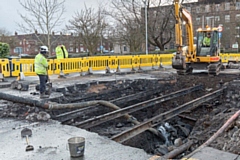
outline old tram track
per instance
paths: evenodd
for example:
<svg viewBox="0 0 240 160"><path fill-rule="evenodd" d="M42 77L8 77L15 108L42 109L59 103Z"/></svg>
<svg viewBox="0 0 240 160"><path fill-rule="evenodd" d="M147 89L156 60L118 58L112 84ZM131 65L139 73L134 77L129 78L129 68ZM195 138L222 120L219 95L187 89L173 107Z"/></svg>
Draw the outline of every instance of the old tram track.
<svg viewBox="0 0 240 160"><path fill-rule="evenodd" d="M195 87L189 87L186 85L181 86L186 89L181 89L177 91L172 91L163 95L157 92L153 92L154 90L127 95L113 99L108 101L110 102L122 106L123 103L127 103L131 101L135 102L131 105L125 106L122 108L117 109L108 111L102 114L93 116L89 118L83 119L77 117L82 115L82 111L90 110L98 108L106 108L100 105L91 106L77 110L64 113L56 117L61 121L66 124L76 126L99 134L107 137L117 142L139 148L139 146L130 145L137 141L131 139L139 139L139 135L140 135L153 128L157 131L158 126L171 119L175 117L181 117L181 118L192 122L196 122L199 117L189 116L181 113L187 113L193 110L199 106L201 108L206 105L211 105L211 103L221 101L220 98L223 93L224 89L223 88L219 89L219 85L223 83L221 78L214 83L218 86L218 90L209 88L209 86L206 86L191 84ZM109 131L110 125L115 125L124 119L119 119L126 115L145 110L148 108L160 108L167 104L172 101L177 101L177 106L168 107L168 111L164 110L161 114L157 113L151 117L147 116L143 119L137 118L131 115L132 120L136 120L138 122L133 125L126 125L126 127L120 127L120 129L113 126ZM148 96L152 93L155 94L154 98L149 99L144 101L137 102L137 104L135 100L141 97ZM167 153L158 152L146 150L146 148L140 146L140 147L149 153L159 154L167 156ZM182 146L185 148L192 144L192 140L185 144L185 139ZM190 96L192 98L186 98L190 95L193 95L196 94L194 98ZM185 96L185 97L185 102L180 99ZM162 106L161 107L161 103L167 103ZM114 131L114 128L118 130L119 131ZM64 117L68 117L64 121ZM196 92L202 92L200 94ZM71 120L71 114L73 118ZM159 135L162 139L162 135ZM105 130L103 132L100 130Z"/></svg>
<svg viewBox="0 0 240 160"><path fill-rule="evenodd" d="M182 116L181 113L194 109L200 105L218 98L223 94L224 88L221 88L211 93L205 94L200 97L194 99L178 106L170 110L154 116L150 118L142 120L141 119L139 123L133 115L129 117L138 122L133 127L128 127L123 131L114 135L110 133L108 137L113 140L120 143L124 143L130 139L142 133L147 130L150 130L151 128L155 128L164 122L174 117L179 116L183 118L189 119L191 120L195 118ZM173 101L177 98L191 94L194 92L198 92L203 89L203 85L196 85L196 86L183 89L164 95L157 97L138 103L122 108L117 109L113 111L80 121L76 120L67 122L70 125L75 126L92 131L91 129L109 121L111 121L129 114L151 107L156 106L162 103L169 101ZM55 117L56 119L60 118L64 123L71 118L63 118L66 117L71 117L72 113L74 115L73 117L77 119L78 115L81 115L81 111L89 110L89 107L88 108L84 108L73 111L67 112L59 115ZM134 97L132 94L115 100L111 100L111 102L116 102L120 99L123 103ZM141 91L137 97L145 95L147 94ZM189 145L193 144L189 142L184 145ZM90 106L92 108L97 107L96 105L94 106ZM98 129L95 129L94 132L98 132ZM162 138L164 136L158 135Z"/></svg>
<svg viewBox="0 0 240 160"><path fill-rule="evenodd" d="M121 143L145 131L150 128L155 127L161 123L188 110L189 110L193 109L201 104L209 101L215 99L223 94L223 90L225 89L220 89L216 91L215 91L212 93L207 94L201 97L186 103L178 107L151 118L148 120L120 134L116 135L110 138L113 140Z"/></svg>
<svg viewBox="0 0 240 160"><path fill-rule="evenodd" d="M117 135L111 137L111 139L121 143L145 131L150 128L155 127L161 123L173 117L177 116L186 111L193 109L198 106L204 103L215 99L223 94L223 88L213 92L183 104L179 106L168 111L153 117L143 122L138 124L132 128ZM79 122L75 122L69 125L77 126L84 129L88 129L94 127L103 123L123 116L152 106L168 101L193 92L203 89L203 85L199 85L184 89L165 95L145 101L123 108L104 114L88 119ZM76 109L78 110L68 112L55 116L55 120L60 118L60 121L65 122L66 118L68 121L73 113L75 118L77 117L80 111L89 110L89 108ZM114 102L114 100L111 101ZM129 117L134 118L135 117ZM97 106L92 106L95 107Z"/></svg>

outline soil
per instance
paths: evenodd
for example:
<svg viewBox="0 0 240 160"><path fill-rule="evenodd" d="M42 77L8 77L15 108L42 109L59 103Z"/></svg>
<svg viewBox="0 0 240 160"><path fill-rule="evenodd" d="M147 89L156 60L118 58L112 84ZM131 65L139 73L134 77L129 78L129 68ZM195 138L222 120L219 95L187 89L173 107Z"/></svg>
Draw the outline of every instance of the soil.
<svg viewBox="0 0 240 160"><path fill-rule="evenodd" d="M180 105L223 87L227 87L226 91L223 96L210 102L205 103L190 111L185 112L179 116L173 118L165 122L156 128L163 134L160 130L164 128L166 132L167 138L158 137L147 131L125 142L124 145L140 148L151 154L163 155L191 139L195 142L190 149L177 157L180 158L186 154L190 153L210 138L240 107L240 91L237 90L240 86L239 75L229 74L221 74L217 76L210 76L206 74L195 74L185 76L173 75L160 80L150 80L144 79L113 82L106 82L89 86L81 86L81 90L69 88L67 93L63 92L65 96L62 102L64 103L88 101L93 100L103 100L112 101L118 98L150 90L154 90L158 89L158 92L144 97L125 102L118 102L117 105L122 108L139 102L186 88L201 84L203 85L203 89L197 92L179 98L172 101L168 101L160 105L138 111L131 114L139 121L142 122L158 114L162 113ZM46 113L45 119L36 119L38 113L47 112L41 109L31 106L1 100L0 105L0 117L4 118L8 117L20 119L26 119L33 121L42 120L46 120L47 114L51 115L60 114L60 112L50 112ZM228 129L210 144L211 147L236 154L240 154L239 145L240 147L240 118L238 118ZM133 126L130 122L123 118L119 118L89 129L90 131L95 132L103 136L110 137L123 131ZM91 111L85 111L83 116L66 121L70 124L112 111L112 109L100 107L93 107ZM154 73L152 77L158 77Z"/></svg>

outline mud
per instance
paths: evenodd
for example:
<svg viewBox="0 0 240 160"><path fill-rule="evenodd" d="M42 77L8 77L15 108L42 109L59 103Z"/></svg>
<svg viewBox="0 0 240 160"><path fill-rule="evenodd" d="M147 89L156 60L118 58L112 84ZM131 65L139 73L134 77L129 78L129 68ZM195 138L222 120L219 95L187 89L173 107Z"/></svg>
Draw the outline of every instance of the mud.
<svg viewBox="0 0 240 160"><path fill-rule="evenodd" d="M152 91L152 94L126 101L116 103L119 107L123 108L152 98L196 85L202 84L204 89L168 102L132 113L132 114L140 123L150 118L201 96L225 86L228 86L224 96L199 106L193 110L186 112L165 122L156 128L162 133L163 137L158 137L147 131L125 142L123 144L143 149L148 153L152 154L163 155L174 149L191 139L194 143L191 148L175 158L180 158L194 150L211 137L227 120L232 115L240 108L240 91L237 89L240 88L239 75L228 75L210 76L206 74L194 74L196 75L180 76L176 75L162 79L155 79L123 80L108 82L100 82L89 85L85 84L70 86L65 90L58 88L55 90L64 93L64 99L61 100L61 103L74 103L95 100L100 100L113 101L118 98L127 96L147 91ZM0 106L0 117L8 117L20 119L27 119L33 121L43 120L47 121L48 114L54 116L72 110L56 111L46 111L32 106L28 106L16 103L8 102L1 99ZM210 145L211 147L237 154L240 154L239 148L240 144L239 138L240 136L240 118L238 118L231 126ZM110 137L119 133L133 126L134 125L122 117L117 119L110 121L89 129L90 131L95 132L103 136ZM113 110L102 106L91 106L88 110L83 110L78 116L62 122L70 125ZM38 119L39 115L43 115L43 110L45 117ZM159 92L153 92L157 90Z"/></svg>

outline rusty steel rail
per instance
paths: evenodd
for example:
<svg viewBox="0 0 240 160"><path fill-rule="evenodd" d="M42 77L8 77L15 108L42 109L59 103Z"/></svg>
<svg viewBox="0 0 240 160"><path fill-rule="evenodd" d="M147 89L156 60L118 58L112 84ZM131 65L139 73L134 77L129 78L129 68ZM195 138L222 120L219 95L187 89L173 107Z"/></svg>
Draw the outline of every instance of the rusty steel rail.
<svg viewBox="0 0 240 160"><path fill-rule="evenodd" d="M158 88L153 89L141 92L140 92L133 94L125 96L115 99L114 99L110 101L109 102L113 103L118 106L123 104L124 102L125 104L140 98L145 97L142 99L146 99L147 96L153 95L157 94L161 92L161 87L158 87ZM95 106L91 106L87 108L83 108L72 111L66 112L65 113L54 116L52 118L61 122L63 122L62 123L75 118L79 117L82 113L84 111L89 110L93 110L96 105ZM82 100L84 100L83 98Z"/></svg>
<svg viewBox="0 0 240 160"><path fill-rule="evenodd" d="M110 138L113 140L117 142L122 143L131 138L145 131L150 128L154 127L158 125L163 121L167 120L187 110L195 108L201 104L208 101L212 100L222 95L225 88L223 88L210 93L205 95L199 98L195 99L169 111L165 112L150 119L142 123L137 125L130 129L123 132L112 137Z"/></svg>
<svg viewBox="0 0 240 160"><path fill-rule="evenodd" d="M139 103L132 105L128 107L110 112L103 115L97 116L93 118L88 119L84 121L83 121L73 124L73 126L78 126L78 127L87 129L100 124L108 121L122 116L126 114L134 112L148 107L153 106L160 103L170 100L177 97L191 93L191 92L199 90L203 88L203 86L202 85L198 85L196 86L180 90L176 92L171 93L167 95L162 96L155 98Z"/></svg>

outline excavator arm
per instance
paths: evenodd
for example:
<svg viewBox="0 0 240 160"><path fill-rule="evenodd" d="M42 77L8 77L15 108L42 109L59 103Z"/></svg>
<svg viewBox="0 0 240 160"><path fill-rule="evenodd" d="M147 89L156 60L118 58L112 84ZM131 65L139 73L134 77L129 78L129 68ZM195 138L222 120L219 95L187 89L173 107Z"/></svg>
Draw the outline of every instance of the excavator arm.
<svg viewBox="0 0 240 160"><path fill-rule="evenodd" d="M175 28L175 36L176 40L177 50L178 53L182 53L183 40L182 37L183 37L182 26L184 21L186 24L187 42L188 49L187 50L186 55L185 55L189 62L190 61L195 61L196 54L194 50L194 42L193 37L194 39L193 32L192 19L190 13L184 8L182 8L180 3L179 0L174 0L175 12L175 17L176 21Z"/></svg>

